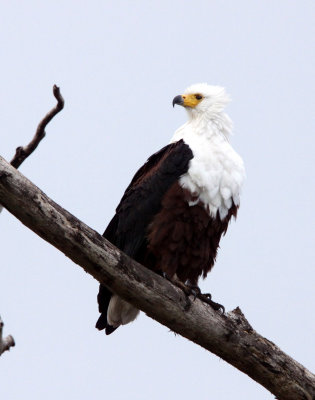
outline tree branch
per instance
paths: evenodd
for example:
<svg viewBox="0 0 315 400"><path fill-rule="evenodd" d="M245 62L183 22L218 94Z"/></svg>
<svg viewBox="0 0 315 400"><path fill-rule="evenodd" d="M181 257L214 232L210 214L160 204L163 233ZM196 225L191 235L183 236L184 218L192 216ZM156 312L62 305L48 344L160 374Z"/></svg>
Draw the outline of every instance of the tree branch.
<svg viewBox="0 0 315 400"><path fill-rule="evenodd" d="M57 248L100 282L154 319L190 340L207 349L248 375L274 394L280 400L310 400L315 398L315 376L300 364L284 353L274 344L258 334L250 325L239 308L225 315L221 315L199 300L192 301L187 311L187 298L182 291L163 278L137 263L116 248L99 234L80 221L53 201L21 174L0 157L0 202L24 224L37 234Z"/></svg>
<svg viewBox="0 0 315 400"><path fill-rule="evenodd" d="M18 169L19 167L28 156L30 156L37 147L40 142L46 135L45 129L48 124L54 117L57 114L64 108L64 100L60 92L60 88L54 84L53 89L54 98L55 97L57 101L56 106L52 108L40 122L38 125L36 132L33 138L30 143L26 146L20 146L16 148L16 152L10 163L14 168ZM0 214L3 208L0 203Z"/></svg>
<svg viewBox="0 0 315 400"><path fill-rule="evenodd" d="M13 158L10 163L14 167L17 169L29 155L31 155L37 147L40 142L46 135L45 129L48 124L54 117L57 114L64 108L64 100L60 92L60 88L54 85L53 90L54 97L56 98L57 102L56 106L51 109L41 121L38 125L36 132L32 140L27 146L23 146L17 147L16 152Z"/></svg>
<svg viewBox="0 0 315 400"><path fill-rule="evenodd" d="M15 346L15 342L13 337L10 335L6 336L8 337L3 338L3 330L4 324L0 315L0 357L5 351L9 351L11 347Z"/></svg>

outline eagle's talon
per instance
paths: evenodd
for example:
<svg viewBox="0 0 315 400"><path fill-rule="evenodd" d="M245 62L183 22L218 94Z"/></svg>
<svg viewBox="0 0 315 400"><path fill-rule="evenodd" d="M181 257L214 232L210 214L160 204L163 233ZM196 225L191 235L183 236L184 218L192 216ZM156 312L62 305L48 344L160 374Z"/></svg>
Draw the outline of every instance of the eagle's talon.
<svg viewBox="0 0 315 400"><path fill-rule="evenodd" d="M187 285L188 290L189 290L191 295L193 296L193 297L194 302L196 298L200 295L201 295L201 291L199 287L196 285L187 284L186 287Z"/></svg>
<svg viewBox="0 0 315 400"><path fill-rule="evenodd" d="M203 294L198 286L190 284L191 283L186 284L181 281L177 278L170 278L164 271L161 275L183 291L186 296L186 303L183 310L188 311L191 306L191 301L188 296L193 295L193 302L198 298L202 301L208 304L216 311L218 311L224 314L225 310L224 306L216 302L212 301L212 294L208 293Z"/></svg>
<svg viewBox="0 0 315 400"><path fill-rule="evenodd" d="M205 293L207 294L200 294L198 297L200 300L208 304L216 311L218 311L222 313L223 314L225 314L225 307L222 305L213 301L212 302L212 297L210 293Z"/></svg>
<svg viewBox="0 0 315 400"><path fill-rule="evenodd" d="M209 299L205 299L204 301L211 306L214 310L223 313L221 314L225 314L225 308L224 306Z"/></svg>

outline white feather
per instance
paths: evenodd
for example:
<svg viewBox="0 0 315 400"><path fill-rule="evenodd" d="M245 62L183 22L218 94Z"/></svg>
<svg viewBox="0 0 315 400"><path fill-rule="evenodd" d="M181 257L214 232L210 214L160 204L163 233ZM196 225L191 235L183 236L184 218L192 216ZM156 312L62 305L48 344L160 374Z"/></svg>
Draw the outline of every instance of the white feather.
<svg viewBox="0 0 315 400"><path fill-rule="evenodd" d="M127 324L135 320L139 314L139 310L133 306L116 295L112 295L107 312L107 320L109 324L114 327L118 327L118 326Z"/></svg>
<svg viewBox="0 0 315 400"><path fill-rule="evenodd" d="M194 194L198 199L188 204L193 207L199 200L212 217L216 217L218 212L221 219L225 218L233 201L235 205L239 205L239 199L242 185L245 178L245 171L242 159L234 150L228 141L232 130L232 123L230 119L223 111L224 107L229 101L229 97L221 87L204 84L197 84L186 89L185 94L202 94L204 98L195 108L187 108L189 120L174 133L171 143L182 139L190 146L194 156L190 162L188 172L180 178L180 185Z"/></svg>

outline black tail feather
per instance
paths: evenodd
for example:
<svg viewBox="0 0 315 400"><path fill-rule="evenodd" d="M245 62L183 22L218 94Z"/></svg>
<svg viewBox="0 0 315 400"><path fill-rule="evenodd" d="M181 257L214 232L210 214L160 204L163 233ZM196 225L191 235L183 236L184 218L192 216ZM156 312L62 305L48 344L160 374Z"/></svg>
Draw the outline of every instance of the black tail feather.
<svg viewBox="0 0 315 400"><path fill-rule="evenodd" d="M101 314L98 320L97 321L95 326L98 330L102 330L106 328L107 324L107 319L106 314Z"/></svg>
<svg viewBox="0 0 315 400"><path fill-rule="evenodd" d="M112 326L108 324L107 319L107 311L112 294L105 286L101 285L100 284L99 291L97 298L99 307L99 311L101 314L99 318L96 323L95 327L99 330L101 330L105 329L106 336L107 335L108 335L115 331L118 328Z"/></svg>
<svg viewBox="0 0 315 400"><path fill-rule="evenodd" d="M112 326L107 323L107 318L106 314L101 314L97 322L96 323L95 327L99 330L101 330L105 329L106 336L114 332L117 328Z"/></svg>
<svg viewBox="0 0 315 400"><path fill-rule="evenodd" d="M110 325L107 324L105 331L106 335L109 335L115 331L118 327L114 327Z"/></svg>

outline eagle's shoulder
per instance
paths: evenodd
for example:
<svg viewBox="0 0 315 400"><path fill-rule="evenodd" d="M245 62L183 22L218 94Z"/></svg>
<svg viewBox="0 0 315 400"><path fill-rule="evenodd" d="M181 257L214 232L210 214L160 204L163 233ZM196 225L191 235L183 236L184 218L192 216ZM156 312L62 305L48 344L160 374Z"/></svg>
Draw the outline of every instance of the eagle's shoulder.
<svg viewBox="0 0 315 400"><path fill-rule="evenodd" d="M163 197L172 184L177 181L183 174L187 172L189 163L193 156L191 149L183 140L179 140L164 147L160 150L152 155L140 169L135 174L125 192L116 210L116 213L104 233L105 237L128 254L133 257L144 239L147 226L152 220L155 214L159 211Z"/></svg>
<svg viewBox="0 0 315 400"><path fill-rule="evenodd" d="M149 157L145 163L136 173L132 179L125 192L125 195L133 187L140 185L142 181L146 180L156 172L163 172L167 167L172 170L168 172L176 172L176 168L180 169L193 157L192 152L189 146L182 139L178 141L167 145ZM163 171L159 171L159 166L161 166L167 157L169 160L165 166L164 165Z"/></svg>

